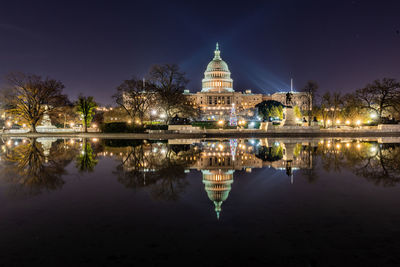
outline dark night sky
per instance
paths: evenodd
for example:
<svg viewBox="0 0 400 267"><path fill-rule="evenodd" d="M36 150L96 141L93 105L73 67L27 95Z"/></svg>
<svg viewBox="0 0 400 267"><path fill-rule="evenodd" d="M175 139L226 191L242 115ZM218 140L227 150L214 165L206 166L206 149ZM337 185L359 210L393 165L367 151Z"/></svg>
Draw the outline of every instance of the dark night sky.
<svg viewBox="0 0 400 267"><path fill-rule="evenodd" d="M237 3L230 1L200 1L195 4L190 1L40 1L12 1L0 0L0 77L11 71L20 71L48 76L61 80L66 86L66 91L73 99L81 92L87 95L94 95L97 100L104 104L112 103L111 96L122 81L133 76L142 77L154 63L178 63L191 81L188 89L199 92L205 67L212 58L216 42L220 42L222 58L230 65L235 90L251 89L256 92L269 93L289 88L290 76L294 78L295 88L299 89L309 79L317 81L323 91L349 91L363 86L374 79L386 77L400 78L400 1L241 1Z"/></svg>

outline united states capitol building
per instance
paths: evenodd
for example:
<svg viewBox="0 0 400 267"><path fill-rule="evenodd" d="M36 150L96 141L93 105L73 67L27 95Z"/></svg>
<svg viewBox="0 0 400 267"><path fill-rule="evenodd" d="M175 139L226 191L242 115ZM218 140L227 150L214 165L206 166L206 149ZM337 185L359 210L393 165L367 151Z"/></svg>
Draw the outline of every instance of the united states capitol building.
<svg viewBox="0 0 400 267"><path fill-rule="evenodd" d="M288 90L284 92L277 92L273 94L262 94L252 93L250 89L243 92L234 90L233 81L228 65L221 57L221 52L217 43L214 53L214 57L207 66L202 83L202 91L195 93L191 93L186 89L184 94L189 97L190 101L201 109L201 115L203 120L210 120L229 119L232 107L234 107L236 113L239 118L252 119L257 119L258 113L255 107L257 104L267 100L274 100L285 104L286 94ZM292 104L299 106L302 110L307 109L304 100L305 93L293 92Z"/></svg>

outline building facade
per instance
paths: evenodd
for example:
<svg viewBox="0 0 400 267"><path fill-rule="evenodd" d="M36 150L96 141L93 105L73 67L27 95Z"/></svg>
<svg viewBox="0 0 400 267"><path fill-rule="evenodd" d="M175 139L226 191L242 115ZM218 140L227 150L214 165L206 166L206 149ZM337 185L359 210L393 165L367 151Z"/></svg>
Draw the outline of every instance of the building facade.
<svg viewBox="0 0 400 267"><path fill-rule="evenodd" d="M201 120L228 120L233 106L239 119L254 120L258 120L258 113L255 106L265 100L274 100L285 104L286 92L280 92L269 95L259 94L252 93L250 89L243 92L235 91L233 85L233 80L231 77L231 73L226 62L221 57L221 52L217 43L214 53L214 57L207 66L202 83L202 91L195 93L191 93L187 90L184 91L191 103L201 108ZM302 110L306 109L304 101L304 93L293 92L293 104L299 106Z"/></svg>

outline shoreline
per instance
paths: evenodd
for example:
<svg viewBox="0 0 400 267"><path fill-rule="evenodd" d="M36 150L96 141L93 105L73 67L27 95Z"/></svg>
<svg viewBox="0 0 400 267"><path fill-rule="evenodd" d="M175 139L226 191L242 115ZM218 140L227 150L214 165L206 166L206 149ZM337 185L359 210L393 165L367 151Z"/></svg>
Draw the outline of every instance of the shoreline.
<svg viewBox="0 0 400 267"><path fill-rule="evenodd" d="M251 131L229 132L220 131L220 132L211 131L213 132L189 133L99 133L94 132L90 133L0 133L0 137L20 137L33 138L48 137L71 138L89 138L112 139L190 139L197 138L195 139L214 138L265 138L269 137L280 138L278 137L287 138L299 138L333 137L343 138L350 137L348 138L371 137L400 137L400 132L378 131L329 131L307 132L272 132L256 130Z"/></svg>

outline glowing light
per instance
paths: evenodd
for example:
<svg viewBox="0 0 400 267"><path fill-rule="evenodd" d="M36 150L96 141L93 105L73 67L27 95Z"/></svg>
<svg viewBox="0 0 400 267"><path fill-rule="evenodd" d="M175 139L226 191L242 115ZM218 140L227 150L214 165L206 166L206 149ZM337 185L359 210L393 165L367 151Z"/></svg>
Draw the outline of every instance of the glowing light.
<svg viewBox="0 0 400 267"><path fill-rule="evenodd" d="M376 113L372 113L371 112L370 117L373 119L377 118L377 114Z"/></svg>
<svg viewBox="0 0 400 267"><path fill-rule="evenodd" d="M98 140L98 138L92 138L93 143L94 142L97 142Z"/></svg>
<svg viewBox="0 0 400 267"><path fill-rule="evenodd" d="M224 123L224 121L223 120L219 120L218 123L219 125L223 125Z"/></svg>
<svg viewBox="0 0 400 267"><path fill-rule="evenodd" d="M27 125L25 123L21 126L24 128L26 128Z"/></svg>
<svg viewBox="0 0 400 267"><path fill-rule="evenodd" d="M161 113L160 118L166 118L166 114L162 114Z"/></svg>
<svg viewBox="0 0 400 267"><path fill-rule="evenodd" d="M336 124L340 124L341 121L338 119L337 121L336 119Z"/></svg>
<svg viewBox="0 0 400 267"><path fill-rule="evenodd" d="M13 124L9 121L7 123L8 128L9 127Z"/></svg>
<svg viewBox="0 0 400 267"><path fill-rule="evenodd" d="M361 123L360 119L359 121L358 119L356 122L357 125L360 125Z"/></svg>
<svg viewBox="0 0 400 267"><path fill-rule="evenodd" d="M346 120L345 124L348 125L350 124L350 120Z"/></svg>
<svg viewBox="0 0 400 267"><path fill-rule="evenodd" d="M339 145L338 143L336 146L337 149L340 149L341 147L340 143Z"/></svg>
<svg viewBox="0 0 400 267"><path fill-rule="evenodd" d="M156 114L157 116L157 111L156 110L152 110L151 113L151 115L155 116Z"/></svg>
<svg viewBox="0 0 400 267"><path fill-rule="evenodd" d="M69 123L70 127L74 127L75 123L74 125L74 122L71 122Z"/></svg>
<svg viewBox="0 0 400 267"><path fill-rule="evenodd" d="M332 122L329 120L327 120L327 124L330 124Z"/></svg>
<svg viewBox="0 0 400 267"><path fill-rule="evenodd" d="M356 149L358 149L362 148L361 147L360 143L359 145L358 143L356 147L358 148Z"/></svg>
<svg viewBox="0 0 400 267"><path fill-rule="evenodd" d="M374 146L373 145L370 149L370 151L374 153L375 151L376 153L376 147Z"/></svg>
<svg viewBox="0 0 400 267"><path fill-rule="evenodd" d="M349 148L351 146L350 143L346 143L346 147Z"/></svg>

